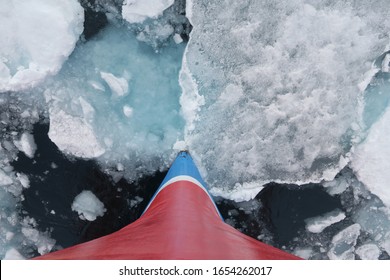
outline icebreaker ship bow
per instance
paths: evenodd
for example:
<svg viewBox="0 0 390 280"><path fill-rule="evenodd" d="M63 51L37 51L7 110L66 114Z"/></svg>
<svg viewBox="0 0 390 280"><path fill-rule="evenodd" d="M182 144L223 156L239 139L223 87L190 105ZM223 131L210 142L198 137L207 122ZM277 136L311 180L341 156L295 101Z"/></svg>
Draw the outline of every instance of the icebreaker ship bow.
<svg viewBox="0 0 390 280"><path fill-rule="evenodd" d="M212 198L206 189L206 185L202 178L190 155L187 151L182 151L178 155L163 181L140 218L117 232L94 240L36 258L37 259L299 259L299 258L247 236L238 231L224 222Z"/></svg>

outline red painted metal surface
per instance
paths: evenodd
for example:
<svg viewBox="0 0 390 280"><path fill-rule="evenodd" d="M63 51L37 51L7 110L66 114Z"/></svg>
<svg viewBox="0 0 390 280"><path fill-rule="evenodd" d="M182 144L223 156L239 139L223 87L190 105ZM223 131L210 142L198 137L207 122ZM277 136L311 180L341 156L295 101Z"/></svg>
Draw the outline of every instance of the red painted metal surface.
<svg viewBox="0 0 390 280"><path fill-rule="evenodd" d="M160 191L144 214L137 221L114 233L104 237L59 251L35 258L38 259L176 259L286 259L300 259L295 256L265 244L245 235L223 222L207 192L194 183L187 181L179 181L171 184Z"/></svg>

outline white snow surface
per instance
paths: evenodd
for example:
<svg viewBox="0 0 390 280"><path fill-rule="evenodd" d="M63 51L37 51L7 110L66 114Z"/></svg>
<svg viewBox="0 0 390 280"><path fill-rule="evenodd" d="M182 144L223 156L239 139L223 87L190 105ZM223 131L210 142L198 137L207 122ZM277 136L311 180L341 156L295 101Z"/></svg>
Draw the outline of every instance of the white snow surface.
<svg viewBox="0 0 390 280"><path fill-rule="evenodd" d="M371 128L367 137L364 142L359 145L354 152L352 157L351 166L355 172L359 180L366 185L367 188L374 194L378 196L387 207L390 207L390 146L390 107L386 111L383 115Z"/></svg>
<svg viewBox="0 0 390 280"><path fill-rule="evenodd" d="M102 202L90 191L83 191L78 195L76 196L72 204L72 210L78 212L80 219L85 219L89 221L93 221L99 216L103 216L106 211Z"/></svg>
<svg viewBox="0 0 390 280"><path fill-rule="evenodd" d="M362 93L358 86L370 72L374 60L383 53L389 43L390 25L390 13L387 0L376 1L372 0L323 1L313 0L273 1L192 0L186 2L187 14L193 27L183 62L180 78L183 94L180 100L184 117L186 121L186 140L192 153L207 171L206 180L211 187L223 188L227 197L229 189L235 190L236 184L256 182L266 183L271 181L300 184L310 182L330 181L348 163L350 147L359 142Z"/></svg>
<svg viewBox="0 0 390 280"><path fill-rule="evenodd" d="M0 92L25 90L32 87L43 81L49 75L53 75L59 71L63 63L72 52L79 37L83 30L84 12L81 6L77 0L32 0L28 1L20 0L12 0L6 1L2 0L0 3L0 36L2 39L0 46Z"/></svg>
<svg viewBox="0 0 390 280"><path fill-rule="evenodd" d="M311 232L314 233L320 233L326 228L337 222L341 221L346 218L346 215L340 210L336 210L331 212L330 212L318 217L308 218L310 219L305 220L306 224L306 229Z"/></svg>
<svg viewBox="0 0 390 280"><path fill-rule="evenodd" d="M165 9L169 8L174 2L174 0L125 0L122 7L122 17L130 23L140 23L149 18L155 18L161 15Z"/></svg>

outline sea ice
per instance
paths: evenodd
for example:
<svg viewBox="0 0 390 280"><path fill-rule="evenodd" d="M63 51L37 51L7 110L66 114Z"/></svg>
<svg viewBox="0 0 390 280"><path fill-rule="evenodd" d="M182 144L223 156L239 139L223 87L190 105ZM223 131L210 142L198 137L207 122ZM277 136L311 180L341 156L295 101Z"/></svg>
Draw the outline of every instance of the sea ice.
<svg viewBox="0 0 390 280"><path fill-rule="evenodd" d="M353 216L355 221L360 224L362 229L371 237L371 243L375 243L379 248L387 252L387 254L390 254L390 212L389 208L383 207L382 203L373 199L355 211Z"/></svg>
<svg viewBox="0 0 390 280"><path fill-rule="evenodd" d="M379 121L372 126L365 141L356 147L352 157L351 166L355 172L359 180L366 185L369 190L380 198L387 207L390 207L390 172L389 174L390 167L390 107L386 111Z"/></svg>
<svg viewBox="0 0 390 280"><path fill-rule="evenodd" d="M333 237L332 241L332 245L328 253L328 257L333 260L337 259L348 260L355 259L354 250L355 252L355 246L358 238L360 234L361 226L358 224L354 224L341 231Z"/></svg>
<svg viewBox="0 0 390 280"><path fill-rule="evenodd" d="M390 64L390 53L387 53L382 62L382 72L389 72Z"/></svg>
<svg viewBox="0 0 390 280"><path fill-rule="evenodd" d="M19 141L15 141L15 146L27 156L27 157L32 158L33 158L37 147L35 143L33 135L27 132L24 132L21 136L20 140Z"/></svg>
<svg viewBox="0 0 390 280"><path fill-rule="evenodd" d="M72 204L72 210L78 212L80 219L85 219L89 221L93 221L99 216L103 216L106 211L102 202L90 191L84 191L75 197L75 198Z"/></svg>
<svg viewBox="0 0 390 280"><path fill-rule="evenodd" d="M294 255L295 255L307 260L308 259L309 259L313 252L314 251L310 248L299 248L295 250L294 251Z"/></svg>
<svg viewBox="0 0 390 280"><path fill-rule="evenodd" d="M49 75L53 75L59 71L63 63L72 52L79 37L83 30L84 12L82 8L77 0L55 0L51 1L41 0L26 1L18 0L0 1L0 36L2 40L0 47L0 92L23 90L35 86L42 81Z"/></svg>
<svg viewBox="0 0 390 280"><path fill-rule="evenodd" d="M2 259L7 260L23 260L26 258L24 257L14 248L10 248L5 254L4 258Z"/></svg>
<svg viewBox="0 0 390 280"><path fill-rule="evenodd" d="M98 158L99 162L108 168L114 168L119 161L125 166L125 177L130 180L135 180L142 174L165 168L169 165L174 155L172 148L176 141L182 137L184 122L181 115L179 102L180 90L178 79L184 44L177 45L173 41L156 53L153 48L137 40L135 35L125 27L117 27L110 25L90 40L76 49L57 76L51 79L44 85L46 102L48 107L50 122L49 136L59 149L70 155L86 158Z"/></svg>
<svg viewBox="0 0 390 280"><path fill-rule="evenodd" d="M0 186L4 186L9 185L13 183L13 181L1 168L0 171Z"/></svg>
<svg viewBox="0 0 390 280"><path fill-rule="evenodd" d="M320 233L326 228L332 225L333 224L343 220L347 216L340 210L336 210L331 212L330 212L318 217L316 217L310 218L305 221L306 223L306 229L311 232L314 233Z"/></svg>
<svg viewBox="0 0 390 280"><path fill-rule="evenodd" d="M155 18L162 14L164 10L170 7L174 2L174 0L125 0L122 7L122 15L124 19L130 23L138 23L143 21L148 18Z"/></svg>
<svg viewBox="0 0 390 280"><path fill-rule="evenodd" d="M101 156L105 151L105 150L96 138L92 128L84 118L72 116L61 110L54 110L50 110L50 128L48 134L50 138L57 146L61 150L66 153L83 158L92 158Z"/></svg>
<svg viewBox="0 0 390 280"><path fill-rule="evenodd" d="M379 257L381 253L380 249L374 244L364 244L356 249L356 254L363 260L377 260Z"/></svg>
<svg viewBox="0 0 390 280"><path fill-rule="evenodd" d="M110 73L103 72L99 72L101 77L108 85L109 86L112 93L118 96L123 96L128 93L128 83L126 79L122 77L117 77Z"/></svg>
<svg viewBox="0 0 390 280"><path fill-rule="evenodd" d="M351 147L360 141L361 93L358 86L372 68L373 61L384 52L389 43L390 17L386 1L345 1L341 5L339 1L324 2L307 0L281 1L268 1L192 0L187 2L187 14L193 27L190 40L186 50L180 80L183 90L181 99L182 111L186 121L186 140L194 157L207 171L206 180L212 187L225 188L224 193L228 197L229 188L236 190L236 184L256 182L263 183L271 181L293 183L316 182L332 179L348 162Z"/></svg>

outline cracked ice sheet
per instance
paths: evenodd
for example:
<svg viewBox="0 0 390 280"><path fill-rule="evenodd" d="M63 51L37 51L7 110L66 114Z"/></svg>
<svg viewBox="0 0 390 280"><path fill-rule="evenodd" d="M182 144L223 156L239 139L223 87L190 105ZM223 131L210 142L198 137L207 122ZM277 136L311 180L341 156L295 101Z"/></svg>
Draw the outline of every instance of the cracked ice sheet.
<svg viewBox="0 0 390 280"><path fill-rule="evenodd" d="M231 189L237 191L246 184L254 182L265 183L271 181L293 183L318 182L322 180L331 180L347 164L350 147L359 141L360 99L362 93L359 89L359 84L366 79L365 73L370 72L372 63L376 57L382 54L389 42L390 19L386 1L331 1L324 2L311 0L279 1L241 1L221 0L217 1L193 0L187 2L187 14L194 28L186 51L180 78L183 88L181 103L187 124L186 141L197 163L202 165L206 181L213 187L222 188L227 197Z"/></svg>
<svg viewBox="0 0 390 280"><path fill-rule="evenodd" d="M0 36L2 39L0 46L0 92L23 90L35 86L41 82L49 75L56 74L60 69L63 63L68 57L73 50L78 39L83 30L84 12L81 6L77 0L54 0L52 1L40 0L25 1L21 0L0 1Z"/></svg>

